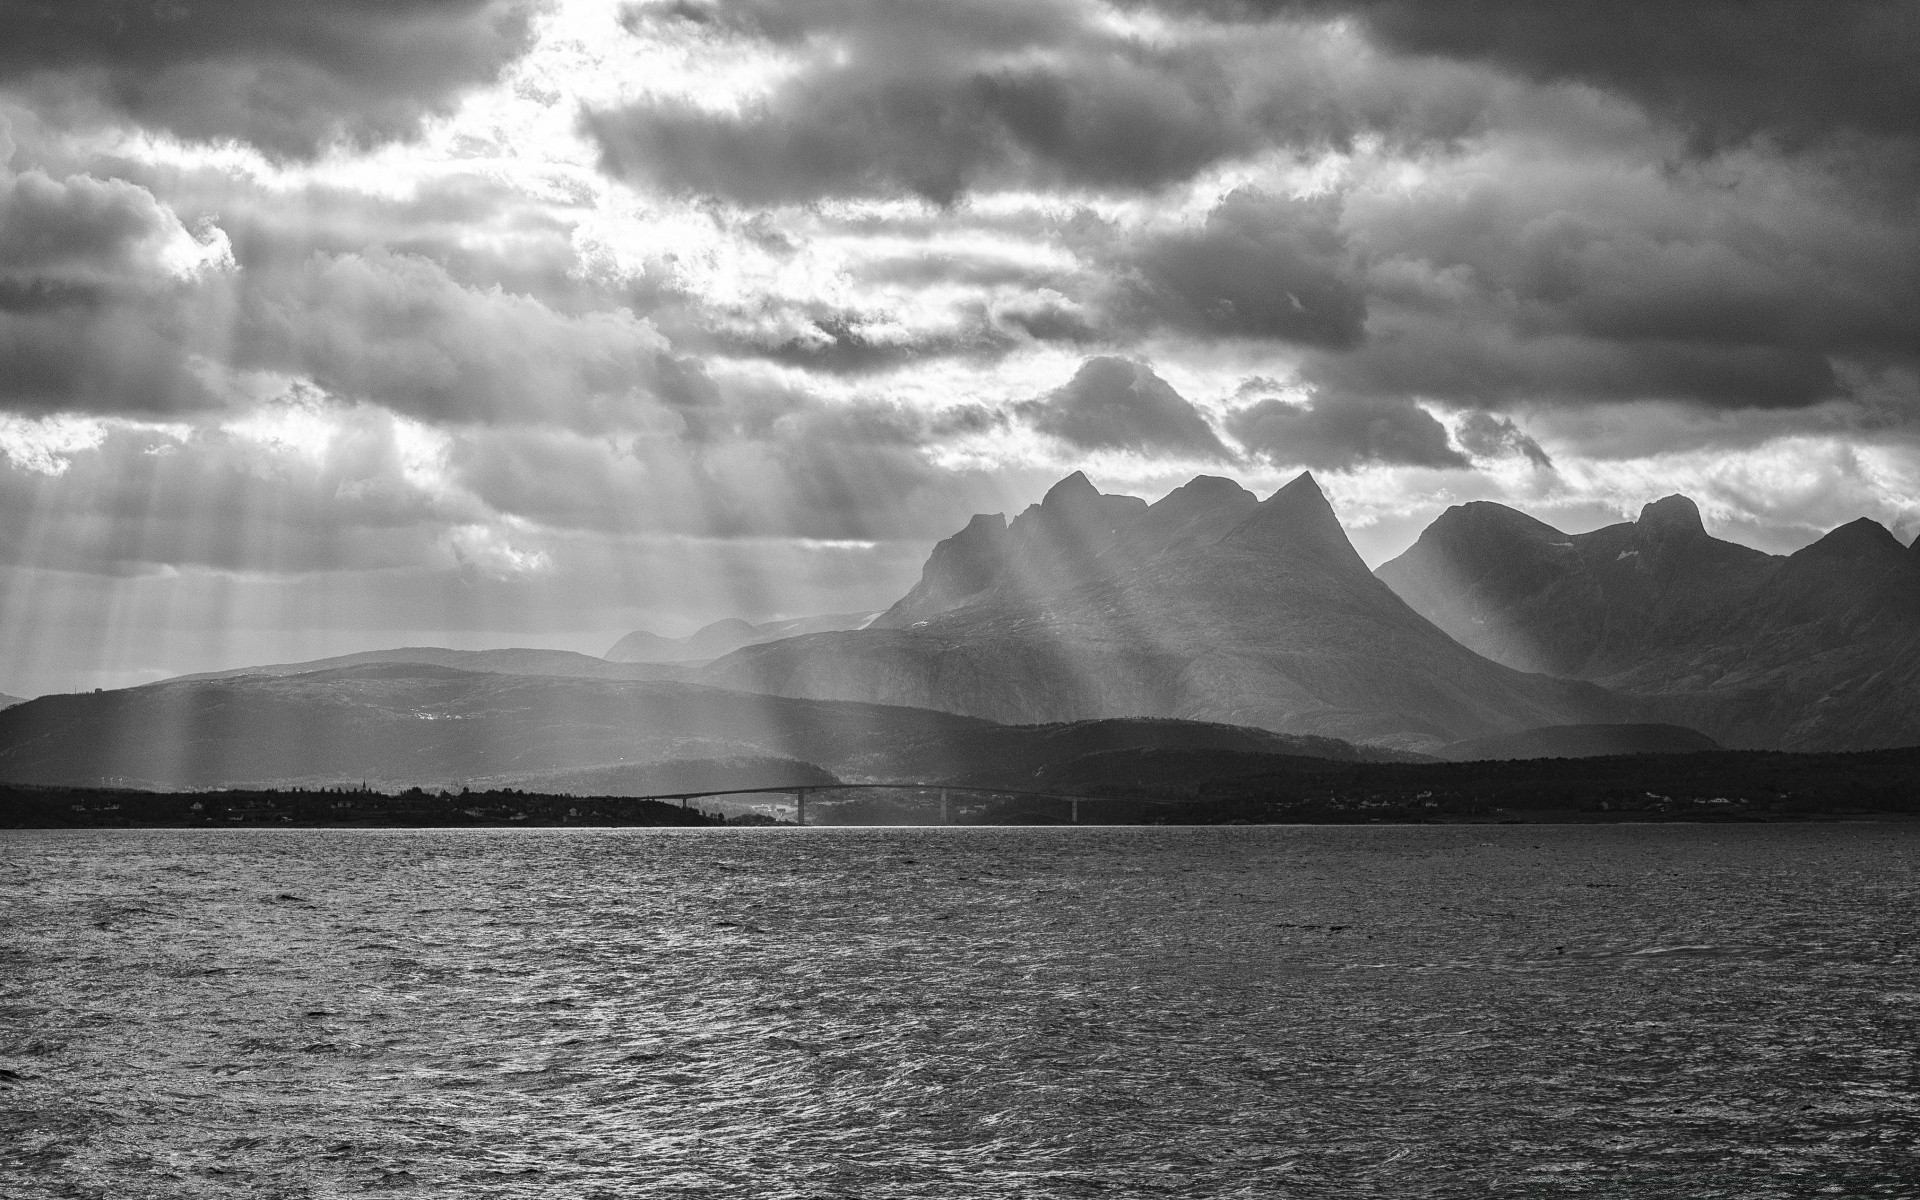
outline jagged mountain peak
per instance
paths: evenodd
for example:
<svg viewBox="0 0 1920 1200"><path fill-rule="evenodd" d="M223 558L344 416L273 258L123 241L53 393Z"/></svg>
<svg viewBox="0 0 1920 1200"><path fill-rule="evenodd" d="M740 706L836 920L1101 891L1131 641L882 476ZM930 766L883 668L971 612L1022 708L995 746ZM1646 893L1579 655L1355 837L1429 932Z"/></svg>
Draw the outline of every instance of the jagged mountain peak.
<svg viewBox="0 0 1920 1200"><path fill-rule="evenodd" d="M1097 497L1102 495L1082 471L1076 470L1053 485L1040 501L1040 507L1044 509L1057 505L1072 502L1083 497Z"/></svg>
<svg viewBox="0 0 1920 1200"><path fill-rule="evenodd" d="M1008 525L1017 536L1033 536L1034 526L1051 526L1055 530L1050 536L1057 538L1070 528L1077 542L1097 541L1129 518L1148 509L1147 501L1131 495L1101 493L1081 471L1075 471L1052 486L1039 503L1031 505Z"/></svg>
<svg viewBox="0 0 1920 1200"><path fill-rule="evenodd" d="M1343 569L1352 568L1370 576L1333 509L1310 472L1304 472L1264 500L1220 541L1224 545L1314 558Z"/></svg>
<svg viewBox="0 0 1920 1200"><path fill-rule="evenodd" d="M1863 517L1834 529L1817 541L1797 552L1793 558L1854 560L1873 557L1885 557L1891 560L1906 557L1907 551L1887 528L1871 518Z"/></svg>
<svg viewBox="0 0 1920 1200"><path fill-rule="evenodd" d="M1303 472L1260 503L1256 516L1265 521L1285 521L1309 528L1334 528L1344 534L1330 503L1310 472Z"/></svg>
<svg viewBox="0 0 1920 1200"><path fill-rule="evenodd" d="M1642 509L1636 524L1643 531L1685 534L1704 536L1706 532L1698 507L1694 501L1684 495L1673 494L1647 504Z"/></svg>

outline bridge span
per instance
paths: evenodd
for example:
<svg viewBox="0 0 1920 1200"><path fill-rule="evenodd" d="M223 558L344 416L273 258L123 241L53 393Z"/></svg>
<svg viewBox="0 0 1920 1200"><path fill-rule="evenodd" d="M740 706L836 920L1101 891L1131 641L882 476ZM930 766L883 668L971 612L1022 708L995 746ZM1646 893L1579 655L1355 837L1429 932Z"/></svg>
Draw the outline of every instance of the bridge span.
<svg viewBox="0 0 1920 1200"><path fill-rule="evenodd" d="M1019 789L908 781L767 786L755 788L710 789L629 797L633 799L659 801L678 801L683 809L693 800L729 796L775 794L795 796L797 810L796 824L806 825L806 799L811 792L880 791L939 792L942 824L951 824L950 793L1047 799L1070 802L1070 821L1077 824L1081 803L1115 798Z"/></svg>

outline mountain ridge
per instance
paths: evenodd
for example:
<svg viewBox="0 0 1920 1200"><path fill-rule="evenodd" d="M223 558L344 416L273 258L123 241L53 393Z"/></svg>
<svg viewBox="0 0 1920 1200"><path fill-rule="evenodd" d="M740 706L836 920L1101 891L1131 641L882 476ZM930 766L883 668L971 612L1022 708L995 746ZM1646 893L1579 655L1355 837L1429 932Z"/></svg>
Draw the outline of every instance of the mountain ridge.
<svg viewBox="0 0 1920 1200"><path fill-rule="evenodd" d="M1213 720L1418 750L1472 736L1555 723L1640 719L1644 713L1597 687L1517 673L1469 653L1418 614L1368 571L1311 474L1304 474L1259 502L1230 481L1192 483L1153 504L1112 502L1075 472L1007 526L1003 543L981 516L936 548L915 592L865 632L817 635L741 649L698 670L693 677L716 686L768 694L901 703L1021 723L1128 715Z"/></svg>
<svg viewBox="0 0 1920 1200"><path fill-rule="evenodd" d="M862 628L878 615L872 612L826 614L752 624L739 617L725 618L711 623L683 638L668 638L641 629L621 637L603 656L607 661L621 663L667 663L703 661L718 657L742 646L810 633Z"/></svg>
<svg viewBox="0 0 1920 1200"><path fill-rule="evenodd" d="M645 779L696 762L788 762L843 779L939 779L1018 761L1041 765L1067 752L1085 753L1084 742L1232 749L1280 755L1380 760L1380 754L1328 739L1305 739L1214 723L1125 720L1075 729L1065 725L1018 728L960 715L894 706L747 695L680 681L598 679L467 671L426 663L378 662L285 675L257 674L174 680L108 692L47 696L0 712L0 783L177 788L352 785L366 780L382 787L550 784L570 778L600 790L614 778Z"/></svg>
<svg viewBox="0 0 1920 1200"><path fill-rule="evenodd" d="M1483 502L1449 509L1404 553L1375 572L1409 603L1464 644L1506 665L1587 680L1640 699L1661 717L1697 727L1732 748L1851 750L1920 744L1920 712L1906 699L1920 684L1920 559L1879 523L1866 518L1846 523L1789 556L1772 555L1707 535L1693 502L1677 495L1647 505L1639 519L1572 536L1502 505Z"/></svg>

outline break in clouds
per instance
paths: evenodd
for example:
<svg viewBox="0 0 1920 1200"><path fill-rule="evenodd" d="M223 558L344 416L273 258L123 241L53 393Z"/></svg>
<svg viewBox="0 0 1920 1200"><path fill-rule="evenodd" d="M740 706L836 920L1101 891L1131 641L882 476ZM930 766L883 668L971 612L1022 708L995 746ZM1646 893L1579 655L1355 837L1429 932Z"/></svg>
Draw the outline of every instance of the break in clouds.
<svg viewBox="0 0 1920 1200"><path fill-rule="evenodd" d="M101 2L11 6L0 58L0 490L9 628L77 603L147 630L246 617L267 630L306 620L387 631L445 626L566 632L588 648L635 625L883 606L910 582L925 547L979 511L1014 510L1080 467L1105 488L1154 496L1204 470L1266 490L1304 466L1319 473L1370 559L1393 553L1446 504L1495 497L1568 525L1594 524L1667 492L1688 491L1729 536L1783 550L1860 514L1920 533L1920 87L1906 59L1920 20L1905 3L1719 4L697 0L612 4L435 0L351 5ZM344 599L316 615L295 602L319 588Z"/></svg>

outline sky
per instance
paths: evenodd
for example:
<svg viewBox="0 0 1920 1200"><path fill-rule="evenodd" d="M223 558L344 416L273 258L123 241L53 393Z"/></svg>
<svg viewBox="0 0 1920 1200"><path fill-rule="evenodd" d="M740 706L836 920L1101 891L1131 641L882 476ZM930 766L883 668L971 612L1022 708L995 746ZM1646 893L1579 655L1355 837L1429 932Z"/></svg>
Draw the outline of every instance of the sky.
<svg viewBox="0 0 1920 1200"><path fill-rule="evenodd" d="M1617 521L1674 491L1694 496L1714 534L1784 553L1859 515L1920 535L1920 95L1920 5L1422 0L337 0L65 0L0 8L0 693L23 695L135 684L175 673L400 645L551 646L599 654L628 630L883 608L913 583L930 546L980 512L1017 511L1075 469L1104 489L1156 498L1198 473L1230 476L1262 494L1311 469L1370 564L1393 557L1449 504L1498 499L1574 532Z"/></svg>

